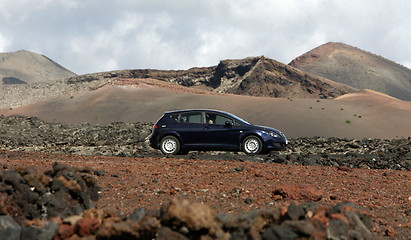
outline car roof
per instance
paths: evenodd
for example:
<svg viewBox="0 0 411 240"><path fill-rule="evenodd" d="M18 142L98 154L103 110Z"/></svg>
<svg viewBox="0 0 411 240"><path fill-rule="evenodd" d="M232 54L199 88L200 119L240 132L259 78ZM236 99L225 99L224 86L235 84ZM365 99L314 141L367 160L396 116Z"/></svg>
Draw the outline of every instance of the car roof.
<svg viewBox="0 0 411 240"><path fill-rule="evenodd" d="M186 113L184 112L205 112L203 111L218 113L224 114L241 121L247 124L251 124L250 123L239 117L235 115L224 111L212 109L184 109L184 110L166 111L165 114Z"/></svg>
<svg viewBox="0 0 411 240"><path fill-rule="evenodd" d="M229 115L233 115L234 114L230 114L230 113L218 110L210 109L185 109L181 110L169 111L164 112L168 114L177 113L192 112L205 111L212 112L221 113Z"/></svg>

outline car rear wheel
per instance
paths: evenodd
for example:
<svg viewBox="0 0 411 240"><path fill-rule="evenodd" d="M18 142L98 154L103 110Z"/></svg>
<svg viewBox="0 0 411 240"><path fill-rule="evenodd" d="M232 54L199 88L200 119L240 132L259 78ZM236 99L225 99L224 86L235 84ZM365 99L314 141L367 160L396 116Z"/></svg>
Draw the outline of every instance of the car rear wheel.
<svg viewBox="0 0 411 240"><path fill-rule="evenodd" d="M261 141L258 137L254 136L249 136L245 138L242 145L243 151L247 154L257 154L261 153L263 146Z"/></svg>
<svg viewBox="0 0 411 240"><path fill-rule="evenodd" d="M160 143L160 149L163 154L168 155L174 155L180 152L180 143L178 139L173 136L166 136L164 137L163 137Z"/></svg>

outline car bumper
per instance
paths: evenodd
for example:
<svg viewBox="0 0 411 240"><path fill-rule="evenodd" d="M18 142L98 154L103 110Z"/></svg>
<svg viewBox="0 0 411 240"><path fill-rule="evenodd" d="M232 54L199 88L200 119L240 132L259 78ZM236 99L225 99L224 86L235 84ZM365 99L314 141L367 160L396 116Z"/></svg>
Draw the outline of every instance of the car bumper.
<svg viewBox="0 0 411 240"><path fill-rule="evenodd" d="M159 149L159 143L157 137L153 136L153 133L149 135L149 143L150 147L154 148L155 149Z"/></svg>
<svg viewBox="0 0 411 240"><path fill-rule="evenodd" d="M287 144L285 142L283 143L274 143L270 146L268 146L268 149L273 150L282 150L287 148Z"/></svg>
<svg viewBox="0 0 411 240"><path fill-rule="evenodd" d="M267 141L266 140L265 148L270 151L271 150L282 150L287 148L288 144L288 140L286 139L281 139L279 142L279 139L271 139Z"/></svg>

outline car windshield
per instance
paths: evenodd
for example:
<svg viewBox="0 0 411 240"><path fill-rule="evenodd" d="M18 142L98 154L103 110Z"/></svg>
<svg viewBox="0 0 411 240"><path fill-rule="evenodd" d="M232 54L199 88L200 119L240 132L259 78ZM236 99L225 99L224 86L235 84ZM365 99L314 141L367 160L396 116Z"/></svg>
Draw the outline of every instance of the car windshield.
<svg viewBox="0 0 411 240"><path fill-rule="evenodd" d="M244 123L248 125L252 125L250 123L239 117L229 113L225 113L228 115L238 121L242 123Z"/></svg>

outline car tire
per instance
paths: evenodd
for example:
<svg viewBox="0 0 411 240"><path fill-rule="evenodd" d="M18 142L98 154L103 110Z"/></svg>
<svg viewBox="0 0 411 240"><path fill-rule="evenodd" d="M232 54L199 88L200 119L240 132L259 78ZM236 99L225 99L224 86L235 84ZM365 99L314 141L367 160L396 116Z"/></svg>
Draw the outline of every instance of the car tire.
<svg viewBox="0 0 411 240"><path fill-rule="evenodd" d="M176 137L172 136L164 136L160 142L160 150L163 154L168 155L174 155L179 153L180 151L180 143L178 139Z"/></svg>
<svg viewBox="0 0 411 240"><path fill-rule="evenodd" d="M263 145L261 140L256 136L247 136L243 141L242 148L243 152L249 155L261 153L263 149Z"/></svg>

